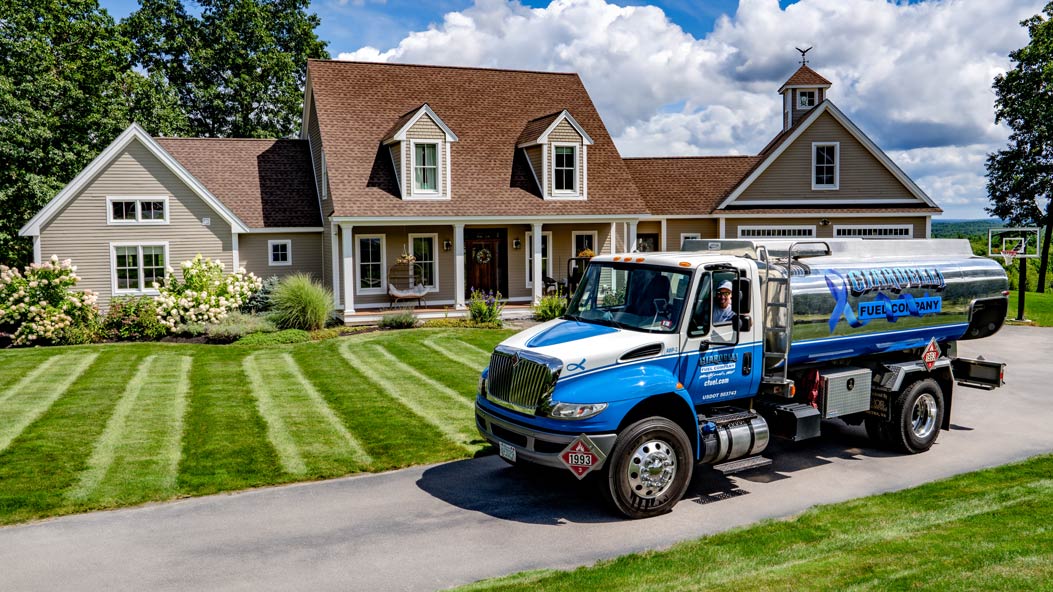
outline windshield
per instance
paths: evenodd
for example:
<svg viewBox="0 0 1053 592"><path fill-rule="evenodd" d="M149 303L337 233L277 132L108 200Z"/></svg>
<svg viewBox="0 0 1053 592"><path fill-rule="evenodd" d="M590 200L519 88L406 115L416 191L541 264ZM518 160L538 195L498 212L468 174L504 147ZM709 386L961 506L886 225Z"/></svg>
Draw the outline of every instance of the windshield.
<svg viewBox="0 0 1053 592"><path fill-rule="evenodd" d="M588 268L568 307L566 318L599 323L639 331L663 333L673 333L677 331L687 295L691 276L688 270L683 271L666 268L604 263L591 263Z"/></svg>

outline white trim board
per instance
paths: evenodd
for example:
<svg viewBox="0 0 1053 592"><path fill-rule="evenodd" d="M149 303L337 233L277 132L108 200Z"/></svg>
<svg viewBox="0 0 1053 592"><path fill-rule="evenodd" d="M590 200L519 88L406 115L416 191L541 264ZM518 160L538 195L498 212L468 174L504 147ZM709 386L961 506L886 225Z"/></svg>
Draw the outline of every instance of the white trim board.
<svg viewBox="0 0 1053 592"><path fill-rule="evenodd" d="M829 100L826 99L814 108L793 133L788 136L762 163L726 197L716 209L721 210L734 203L737 198L751 185L824 113L829 113L839 123L877 159L910 193L930 207L940 207L908 176L868 137ZM738 205L761 204L758 202L749 202ZM804 203L791 201L781 203Z"/></svg>
<svg viewBox="0 0 1053 592"><path fill-rule="evenodd" d="M446 142L454 142L458 141L458 137L432 109L426 102L419 108L412 117L389 138L384 140L383 144L385 145L406 140L406 132L424 116L427 115L437 126L441 128L446 135Z"/></svg>
<svg viewBox="0 0 1053 592"><path fill-rule="evenodd" d="M248 227L239 219L137 124L132 123L65 187L18 231L21 236L39 236L42 225L49 221L72 199L78 194L134 141L139 141L151 154L157 158L193 192L208 205L237 232L248 232Z"/></svg>
<svg viewBox="0 0 1053 592"><path fill-rule="evenodd" d="M297 233L320 233L324 231L324 227L268 227L266 228L250 228L247 232L247 234L274 234Z"/></svg>
<svg viewBox="0 0 1053 592"><path fill-rule="evenodd" d="M548 142L548 137L562 121L566 120L582 138L583 145L593 145L594 142L592 138L569 112L564 108L542 133L536 139L516 145L521 148L540 144L544 144Z"/></svg>

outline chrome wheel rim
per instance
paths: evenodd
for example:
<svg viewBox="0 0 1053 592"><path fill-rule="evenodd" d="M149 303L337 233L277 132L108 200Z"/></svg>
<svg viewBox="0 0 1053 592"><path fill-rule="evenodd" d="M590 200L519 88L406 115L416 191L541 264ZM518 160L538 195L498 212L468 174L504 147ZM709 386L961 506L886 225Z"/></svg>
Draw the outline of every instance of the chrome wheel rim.
<svg viewBox="0 0 1053 592"><path fill-rule="evenodd" d="M638 497L646 499L652 499L661 495L669 489L675 479L678 467L675 452L666 441L653 439L643 442L631 455L626 471L627 482L632 492Z"/></svg>
<svg viewBox="0 0 1053 592"><path fill-rule="evenodd" d="M920 439L924 439L931 435L935 428L937 409L935 398L930 393L923 393L916 400L913 406L912 413L911 426L913 434Z"/></svg>

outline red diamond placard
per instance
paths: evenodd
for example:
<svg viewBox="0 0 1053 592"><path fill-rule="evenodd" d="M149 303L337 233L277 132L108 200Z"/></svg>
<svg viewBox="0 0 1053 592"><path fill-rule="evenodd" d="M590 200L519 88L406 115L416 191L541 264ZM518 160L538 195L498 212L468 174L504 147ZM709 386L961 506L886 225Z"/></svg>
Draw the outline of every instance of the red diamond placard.
<svg viewBox="0 0 1053 592"><path fill-rule="evenodd" d="M587 435L581 434L560 453L559 458L575 475L578 479L582 479L587 474L602 463L606 456L603 452Z"/></svg>
<svg viewBox="0 0 1053 592"><path fill-rule="evenodd" d="M922 360L928 371L932 368L940 356L940 349L935 338L932 338L930 342L926 347L922 355Z"/></svg>

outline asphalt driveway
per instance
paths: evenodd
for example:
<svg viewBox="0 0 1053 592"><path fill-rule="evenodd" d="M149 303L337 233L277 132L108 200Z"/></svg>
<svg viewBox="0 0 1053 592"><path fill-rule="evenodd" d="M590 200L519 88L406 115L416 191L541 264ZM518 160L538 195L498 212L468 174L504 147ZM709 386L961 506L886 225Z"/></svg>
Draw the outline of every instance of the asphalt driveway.
<svg viewBox="0 0 1053 592"><path fill-rule="evenodd" d="M708 469L698 469L687 498L670 514L642 522L620 521L596 502L592 491L565 472L513 469L493 457L315 483L293 485L64 518L0 529L0 590L433 590L526 569L575 566L634 551L656 548L771 517L789 516L813 506L901 488L1053 450L1053 394L1046 371L1053 357L1053 329L1007 327L992 339L959 343L960 354L1009 361L1006 387L992 392L961 388L957 389L951 427L928 454L897 456L871 448L861 429L834 423L824 424L823 438L794 445L775 443L765 454L775 459L770 471L725 478Z"/></svg>

